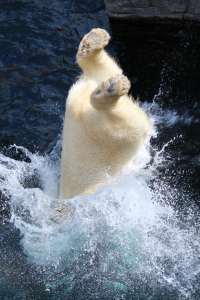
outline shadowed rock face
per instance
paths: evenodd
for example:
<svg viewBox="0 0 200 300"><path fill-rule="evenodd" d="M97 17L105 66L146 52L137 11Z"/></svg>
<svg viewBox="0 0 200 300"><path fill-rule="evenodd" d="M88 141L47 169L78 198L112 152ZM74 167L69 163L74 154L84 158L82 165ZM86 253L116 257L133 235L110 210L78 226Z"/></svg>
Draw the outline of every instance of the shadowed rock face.
<svg viewBox="0 0 200 300"><path fill-rule="evenodd" d="M200 0L105 0L106 7L109 17L116 18L127 19L150 18L167 18L174 19L189 20L200 21Z"/></svg>

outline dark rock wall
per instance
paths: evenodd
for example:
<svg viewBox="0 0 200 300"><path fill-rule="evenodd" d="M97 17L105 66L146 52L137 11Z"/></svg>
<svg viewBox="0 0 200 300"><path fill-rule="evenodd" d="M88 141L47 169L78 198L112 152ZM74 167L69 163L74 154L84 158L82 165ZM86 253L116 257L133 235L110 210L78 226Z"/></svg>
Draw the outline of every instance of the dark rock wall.
<svg viewBox="0 0 200 300"><path fill-rule="evenodd" d="M116 18L128 19L149 18L156 18L154 17L165 18L178 19L200 21L200 0L105 0L106 7L109 17Z"/></svg>

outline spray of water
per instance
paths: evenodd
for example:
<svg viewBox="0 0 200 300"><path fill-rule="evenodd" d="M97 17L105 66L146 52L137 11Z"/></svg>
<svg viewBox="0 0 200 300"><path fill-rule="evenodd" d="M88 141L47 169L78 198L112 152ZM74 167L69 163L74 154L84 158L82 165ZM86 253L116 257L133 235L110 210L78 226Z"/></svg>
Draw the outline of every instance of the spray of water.
<svg viewBox="0 0 200 300"><path fill-rule="evenodd" d="M193 221L193 209L187 214L187 218L180 219L175 210L162 200L163 196L160 187L164 183L159 176L159 167L165 165L165 148L173 141L168 141L161 150L153 149L149 144L141 150L130 168L125 170L125 176L121 178L114 178L112 186L102 186L96 193L86 196L78 196L73 199L58 200L60 140L51 153L45 156L32 154L22 147L12 146L16 151L20 148L30 158L30 162L19 161L0 155L1 174L0 183L1 189L6 196L10 198L12 215L11 220L21 232L23 248L28 260L39 265L51 266L51 272L46 273L46 289L64 286L65 292L69 292L77 284L100 276L102 281L113 289L145 294L148 286L149 296L144 299L153 299L150 295L156 294L155 290L161 289L163 294L166 289L168 294L174 292L174 299L194 299L193 295L198 288L198 277L200 272L199 255L200 238L197 233L198 227ZM175 112L163 111L155 102L150 106L144 105L145 109L149 110L153 126L152 136L157 136L156 126L161 122L168 126L170 122L176 123L181 118ZM174 189L166 185L165 199L175 197L184 197L179 190ZM154 188L151 188L151 180L155 180ZM33 186L35 182L39 182L38 186ZM140 295L137 299L143 299Z"/></svg>

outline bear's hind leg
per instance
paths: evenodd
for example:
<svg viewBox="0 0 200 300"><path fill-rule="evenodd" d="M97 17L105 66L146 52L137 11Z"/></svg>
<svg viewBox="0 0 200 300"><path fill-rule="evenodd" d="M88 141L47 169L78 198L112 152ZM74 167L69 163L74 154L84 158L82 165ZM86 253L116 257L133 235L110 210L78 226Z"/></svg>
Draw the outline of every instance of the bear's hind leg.
<svg viewBox="0 0 200 300"><path fill-rule="evenodd" d="M122 96L128 93L128 92L130 88L130 82L126 76L120 75L116 75L118 76L112 77L102 83L93 91L90 97L91 103L93 107L98 108L102 108L106 107L111 106Z"/></svg>

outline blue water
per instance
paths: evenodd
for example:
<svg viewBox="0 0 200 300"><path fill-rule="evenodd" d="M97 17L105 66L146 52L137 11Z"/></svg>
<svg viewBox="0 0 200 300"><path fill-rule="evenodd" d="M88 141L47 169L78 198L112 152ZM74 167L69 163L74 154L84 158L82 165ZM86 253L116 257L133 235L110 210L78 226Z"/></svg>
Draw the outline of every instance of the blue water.
<svg viewBox="0 0 200 300"><path fill-rule="evenodd" d="M0 154L0 300L21 300L108 299L190 299L195 300L200 298L199 229L200 128L199 81L200 70L199 31L198 27L188 24L183 26L140 23L120 23L116 21L109 22L103 1L85 1L83 5L78 1L43 1L1 1L0 6L1 15L0 38L0 113L1 117ZM80 72L75 62L76 49L83 35L95 27L105 28L113 37L107 49L119 62L132 83L132 94L141 99L141 104L150 116L153 128L150 140L139 154L135 162L123 178L114 178L112 186L103 186L95 194L87 196L79 196L74 199L57 201L59 185L59 170L61 146L61 134L67 91Z"/></svg>

